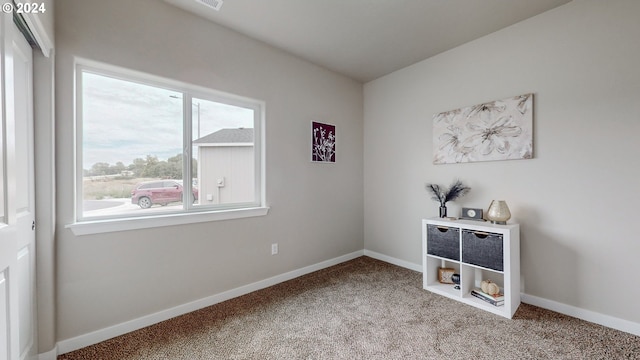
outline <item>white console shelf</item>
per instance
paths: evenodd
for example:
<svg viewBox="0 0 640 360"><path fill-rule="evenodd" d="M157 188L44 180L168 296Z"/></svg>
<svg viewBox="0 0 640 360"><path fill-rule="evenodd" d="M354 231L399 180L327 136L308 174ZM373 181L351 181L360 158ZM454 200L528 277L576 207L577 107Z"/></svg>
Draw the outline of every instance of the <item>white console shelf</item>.
<svg viewBox="0 0 640 360"><path fill-rule="evenodd" d="M468 220L453 220L444 218L422 219L423 288L432 292L511 319L520 304L520 236L518 224L496 225L488 222ZM505 297L504 306L495 306L471 295L471 290L481 287L482 280L490 280L499 285ZM453 268L460 276L460 289L455 289L453 284L439 283L438 268Z"/></svg>

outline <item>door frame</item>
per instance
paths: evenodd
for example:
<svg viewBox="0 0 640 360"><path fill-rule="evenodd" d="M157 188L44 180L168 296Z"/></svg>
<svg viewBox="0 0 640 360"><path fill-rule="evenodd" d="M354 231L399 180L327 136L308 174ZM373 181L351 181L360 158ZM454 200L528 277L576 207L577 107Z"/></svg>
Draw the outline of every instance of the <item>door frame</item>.
<svg viewBox="0 0 640 360"><path fill-rule="evenodd" d="M57 356L55 289L56 270L55 259L56 208L55 189L56 185L55 176L55 73L54 12L54 0L42 0L47 11L43 13L26 13L22 15L29 30L39 48L33 50L33 97L35 177L35 200L36 242L37 246L36 259L37 329L38 351L40 360L55 360Z"/></svg>

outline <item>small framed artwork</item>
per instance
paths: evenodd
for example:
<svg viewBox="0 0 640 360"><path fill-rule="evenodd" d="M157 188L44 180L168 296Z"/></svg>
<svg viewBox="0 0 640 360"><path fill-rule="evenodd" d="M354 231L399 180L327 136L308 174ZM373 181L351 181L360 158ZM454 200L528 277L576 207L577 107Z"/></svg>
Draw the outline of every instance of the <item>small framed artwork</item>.
<svg viewBox="0 0 640 360"><path fill-rule="evenodd" d="M312 121L311 146L311 158L312 162L324 162L335 163L336 159L336 126L334 125L321 123Z"/></svg>

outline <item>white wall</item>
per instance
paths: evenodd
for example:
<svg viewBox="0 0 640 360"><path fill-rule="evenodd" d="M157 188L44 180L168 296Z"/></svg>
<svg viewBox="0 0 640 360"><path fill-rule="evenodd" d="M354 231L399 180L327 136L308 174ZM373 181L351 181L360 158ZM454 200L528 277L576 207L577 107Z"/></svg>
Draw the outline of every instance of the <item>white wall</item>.
<svg viewBox="0 0 640 360"><path fill-rule="evenodd" d="M53 52L48 58L34 50L34 103L35 177L36 194L35 198L36 208L35 220L37 224L36 233L36 261L37 295L38 349L44 351L51 350L55 345L55 239L55 155L54 82L54 74L55 66Z"/></svg>
<svg viewBox="0 0 640 360"><path fill-rule="evenodd" d="M640 164L640 100L640 20L640 0L575 0L568 4L373 81L365 85L365 121L364 128L365 249L417 264L421 263L420 218L438 216L438 207L424 188L430 182L449 185L456 177L472 187L470 194L449 206L450 214L459 214L460 206L487 208L492 199L505 199L510 206L514 221L521 224L521 259L525 293L588 311L640 324L638 275L640 271L640 239L635 225L638 219ZM534 159L445 165L432 165L432 114L529 92L534 92Z"/></svg>
<svg viewBox="0 0 640 360"><path fill-rule="evenodd" d="M363 249L362 141L363 97L361 84L301 60L204 20L159 0L65 0L56 3L57 181L58 214L57 219L57 339L65 340L216 294L283 273ZM266 101L266 139L267 201L271 209L267 216L254 218L76 237L64 226L73 222L73 55ZM325 165L309 163L311 120L325 121L337 125L339 137L337 164ZM271 257L270 250L273 242L279 242L279 254Z"/></svg>

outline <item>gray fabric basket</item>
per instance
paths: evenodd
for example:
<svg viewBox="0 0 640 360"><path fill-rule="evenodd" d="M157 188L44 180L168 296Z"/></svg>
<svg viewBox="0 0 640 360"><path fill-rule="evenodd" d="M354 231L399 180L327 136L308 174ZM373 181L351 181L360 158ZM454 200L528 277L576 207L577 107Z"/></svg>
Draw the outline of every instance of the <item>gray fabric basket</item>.
<svg viewBox="0 0 640 360"><path fill-rule="evenodd" d="M459 229L433 225L427 225L427 253L433 255L457 261L459 261L460 255L460 248Z"/></svg>
<svg viewBox="0 0 640 360"><path fill-rule="evenodd" d="M499 271L503 271L503 237L501 234L477 232L469 230L463 230L462 237L462 262L482 267Z"/></svg>

